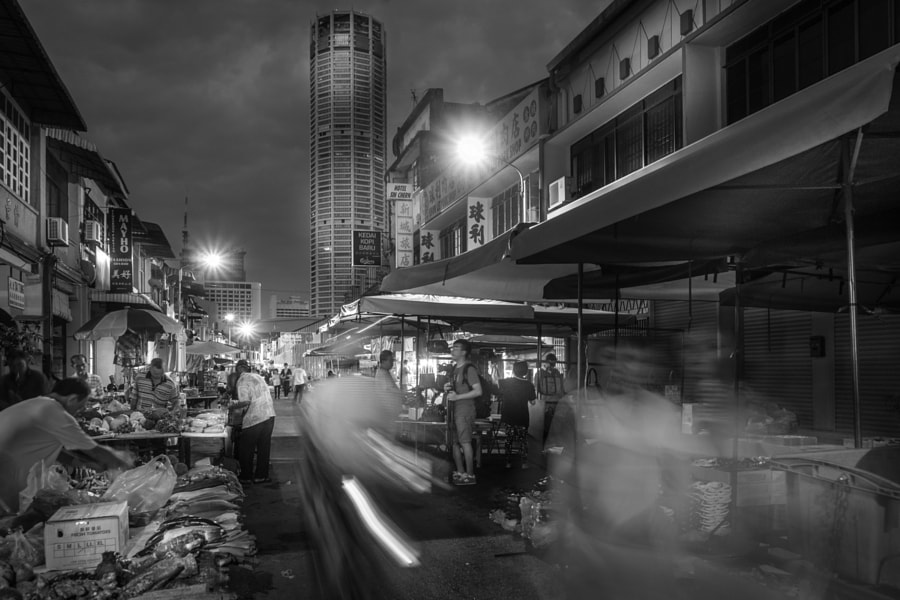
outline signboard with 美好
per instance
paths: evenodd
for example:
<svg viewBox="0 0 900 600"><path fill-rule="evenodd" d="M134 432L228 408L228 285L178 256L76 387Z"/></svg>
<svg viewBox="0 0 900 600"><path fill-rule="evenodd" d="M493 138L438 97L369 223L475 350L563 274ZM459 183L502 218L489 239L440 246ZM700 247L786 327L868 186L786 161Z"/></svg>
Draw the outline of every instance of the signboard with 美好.
<svg viewBox="0 0 900 600"><path fill-rule="evenodd" d="M132 251L133 233L132 212L130 208L109 207L108 211L110 244L110 292L131 293L133 289L133 268Z"/></svg>
<svg viewBox="0 0 900 600"><path fill-rule="evenodd" d="M353 230L353 266L381 266L381 231Z"/></svg>

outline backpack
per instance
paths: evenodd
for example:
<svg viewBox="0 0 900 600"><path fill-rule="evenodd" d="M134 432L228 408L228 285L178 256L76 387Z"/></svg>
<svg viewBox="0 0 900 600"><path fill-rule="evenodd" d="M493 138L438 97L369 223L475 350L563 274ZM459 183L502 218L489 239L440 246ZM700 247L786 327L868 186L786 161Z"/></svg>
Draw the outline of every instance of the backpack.
<svg viewBox="0 0 900 600"><path fill-rule="evenodd" d="M492 405L492 383L488 380L476 369L481 387L482 393L480 397L474 399L477 419L486 419L490 417ZM469 366L474 366L471 362L466 362L461 365L462 368L457 367L457 373L461 372L461 376L457 376L457 384L462 381L468 388L469 392L473 387L466 379L466 372Z"/></svg>

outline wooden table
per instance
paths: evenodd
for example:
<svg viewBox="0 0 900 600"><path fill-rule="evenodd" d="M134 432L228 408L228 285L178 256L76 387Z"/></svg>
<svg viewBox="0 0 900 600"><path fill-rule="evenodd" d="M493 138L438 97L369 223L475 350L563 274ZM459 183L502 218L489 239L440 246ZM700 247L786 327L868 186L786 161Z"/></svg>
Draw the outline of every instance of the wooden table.
<svg viewBox="0 0 900 600"><path fill-rule="evenodd" d="M200 396L186 397L186 402L189 407L196 406L202 402L205 409L209 409L213 402L219 399L219 395L198 395Z"/></svg>
<svg viewBox="0 0 900 600"><path fill-rule="evenodd" d="M107 444L118 444L137 443L162 440L166 440L166 445L178 445L179 460L191 467L191 440L196 439L222 439L223 453L227 448L231 435L231 426L226 426L223 432L211 433L200 433L188 432L172 433L150 432L137 432L122 434L109 434L93 437L96 442ZM176 440L174 444L169 442L170 438Z"/></svg>

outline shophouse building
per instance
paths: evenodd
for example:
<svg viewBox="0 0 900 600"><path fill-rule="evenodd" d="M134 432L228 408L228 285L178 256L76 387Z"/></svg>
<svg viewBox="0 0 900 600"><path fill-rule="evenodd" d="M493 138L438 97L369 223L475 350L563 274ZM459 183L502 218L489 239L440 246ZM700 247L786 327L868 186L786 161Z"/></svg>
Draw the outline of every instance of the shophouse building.
<svg viewBox="0 0 900 600"><path fill-rule="evenodd" d="M317 316L330 316L338 312L343 304L352 300L378 281L384 270L378 265L354 262L354 232L383 232L386 227L384 185L385 163L386 75L386 37L382 23L369 16L350 9L316 17L310 28L310 271L311 313Z"/></svg>
<svg viewBox="0 0 900 600"><path fill-rule="evenodd" d="M895 144L895 68L900 56L900 8L893 2L806 0L801 2L648 0L612 3L548 63L547 95L537 95L547 105L546 130L539 124L535 163L525 155L505 157L539 173L534 223L487 254L512 265L577 265L596 270L584 276L585 304L638 314L650 326L639 334L653 341L629 342L657 357L657 368L646 370L644 384L661 391L673 385L683 401L703 400L705 383L716 376L733 375L756 397L795 412L801 428L850 434L854 426L853 387L858 384L863 407L858 424L868 436L896 432L900 419L896 398L899 321L884 311L897 304L894 279L897 236L884 225L896 214ZM488 269L472 254L478 247L448 245L441 271L431 288L461 293L466 279L449 274ZM420 226L446 233L454 219L448 205L497 196L487 177L464 183L435 216L419 217ZM861 308L853 326L848 308L851 277L847 262L846 228L854 231ZM575 277L556 281L543 300L550 302L575 298ZM503 298L509 286L472 276L487 297ZM588 351L587 367L601 363L606 342L598 339ZM845 210L850 201L859 226L854 230ZM854 379L853 365L858 363L864 376Z"/></svg>

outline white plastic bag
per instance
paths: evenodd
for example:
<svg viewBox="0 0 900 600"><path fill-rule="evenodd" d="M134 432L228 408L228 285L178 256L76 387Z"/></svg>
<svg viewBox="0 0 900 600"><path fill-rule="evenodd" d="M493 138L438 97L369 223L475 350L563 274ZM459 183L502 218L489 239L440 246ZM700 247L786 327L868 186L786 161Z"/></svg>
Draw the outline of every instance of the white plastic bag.
<svg viewBox="0 0 900 600"><path fill-rule="evenodd" d="M166 503L173 492L177 479L177 475L167 455L160 455L144 465L125 471L114 480L102 498L103 501L127 501L130 513L154 513Z"/></svg>
<svg viewBox="0 0 900 600"><path fill-rule="evenodd" d="M61 492L65 492L71 489L68 474L63 466L57 463L48 463L44 459L33 465L28 474L26 488L20 492L19 501L19 514L23 513L28 509L37 493L43 489L48 489Z"/></svg>

